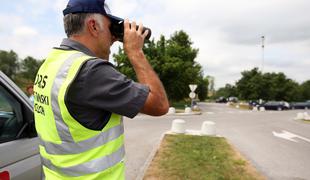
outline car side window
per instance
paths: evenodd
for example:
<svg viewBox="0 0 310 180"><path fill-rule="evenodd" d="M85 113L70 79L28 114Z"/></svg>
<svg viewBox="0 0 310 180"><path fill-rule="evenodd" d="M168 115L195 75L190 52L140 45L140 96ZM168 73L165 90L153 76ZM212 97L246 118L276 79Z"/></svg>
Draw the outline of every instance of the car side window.
<svg viewBox="0 0 310 180"><path fill-rule="evenodd" d="M0 143L6 142L12 140L14 140L17 136L23 124L22 123L22 117L20 116L21 112L21 105L6 89L1 86L0 87Z"/></svg>

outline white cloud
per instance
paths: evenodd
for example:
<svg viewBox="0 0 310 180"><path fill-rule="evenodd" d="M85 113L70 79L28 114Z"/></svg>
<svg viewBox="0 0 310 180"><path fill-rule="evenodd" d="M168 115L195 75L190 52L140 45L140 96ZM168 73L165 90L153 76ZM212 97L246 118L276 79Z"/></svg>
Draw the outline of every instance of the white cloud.
<svg viewBox="0 0 310 180"><path fill-rule="evenodd" d="M38 32L33 28L25 26L20 26L22 27L18 27L15 29L14 30L12 34L14 36L18 36L20 39L20 37L23 38L30 38L38 34Z"/></svg>
<svg viewBox="0 0 310 180"><path fill-rule="evenodd" d="M309 66L310 60L310 14L309 9L310 1L304 0L258 0L254 1L242 0L168 0L147 1L139 0L107 0L114 15L141 22L152 29L153 38L158 39L161 34L168 37L177 30L184 30L189 34L195 48L199 48L199 53L196 60L204 67L205 74L215 76L216 87L223 86L227 83L233 83L241 77L239 72L262 66L261 36L266 35L266 41L264 71L283 71L287 76L300 82L307 80L310 76ZM23 0L28 4L27 8L18 8L13 16L0 13L0 40L8 43L0 44L0 49L14 49L20 54L44 57L52 46L57 46L65 34L58 31L62 31L62 12L68 1L64 0ZM24 12L29 12L29 16L22 16ZM116 52L118 46L114 46L112 52ZM32 23L37 23L35 27L28 19L33 19ZM18 37L32 37L27 39ZM15 31L19 36L13 35Z"/></svg>

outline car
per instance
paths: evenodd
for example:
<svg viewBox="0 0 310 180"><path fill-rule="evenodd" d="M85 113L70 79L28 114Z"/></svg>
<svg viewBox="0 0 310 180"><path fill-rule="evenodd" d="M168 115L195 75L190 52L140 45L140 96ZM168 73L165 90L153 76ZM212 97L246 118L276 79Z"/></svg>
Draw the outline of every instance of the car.
<svg viewBox="0 0 310 180"><path fill-rule="evenodd" d="M259 106L260 105L258 101L252 100L251 100L248 102L249 106L254 107Z"/></svg>
<svg viewBox="0 0 310 180"><path fill-rule="evenodd" d="M310 109L310 101L305 101L307 102L297 102L291 103L291 109Z"/></svg>
<svg viewBox="0 0 310 180"><path fill-rule="evenodd" d="M227 99L224 97L223 96L219 97L217 100L216 98L216 103L227 103Z"/></svg>
<svg viewBox="0 0 310 180"><path fill-rule="evenodd" d="M27 179L36 180L42 179L41 161L38 147L39 141L35 128L34 121L33 108L29 99L21 89L12 82L5 74L0 71L0 179L23 180Z"/></svg>
<svg viewBox="0 0 310 180"><path fill-rule="evenodd" d="M237 103L239 101L237 97L229 97L228 99L228 103L229 102Z"/></svg>
<svg viewBox="0 0 310 180"><path fill-rule="evenodd" d="M258 109L265 108L265 110L276 110L280 111L282 110L286 110L290 109L290 107L289 103L288 103L284 101L269 101L267 102L262 104L258 106L260 108Z"/></svg>

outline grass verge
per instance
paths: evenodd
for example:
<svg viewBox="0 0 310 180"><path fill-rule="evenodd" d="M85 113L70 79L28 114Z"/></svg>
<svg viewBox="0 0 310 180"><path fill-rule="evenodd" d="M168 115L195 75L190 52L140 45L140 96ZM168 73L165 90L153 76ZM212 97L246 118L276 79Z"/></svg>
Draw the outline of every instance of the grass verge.
<svg viewBox="0 0 310 180"><path fill-rule="evenodd" d="M160 147L155 156L144 177L145 180L159 179L166 180L186 180L226 180L230 179L239 180L260 180L265 178L258 173L247 161L243 159L241 155L230 146L224 138L216 137L197 136L185 135L166 135L163 140Z"/></svg>

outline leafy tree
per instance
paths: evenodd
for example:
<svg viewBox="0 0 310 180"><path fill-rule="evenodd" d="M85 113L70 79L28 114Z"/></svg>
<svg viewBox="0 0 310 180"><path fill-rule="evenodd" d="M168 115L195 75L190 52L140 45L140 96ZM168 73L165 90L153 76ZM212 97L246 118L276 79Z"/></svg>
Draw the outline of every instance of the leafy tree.
<svg viewBox="0 0 310 180"><path fill-rule="evenodd" d="M44 61L37 60L32 57L28 56L21 62L21 70L20 74L23 78L28 79L34 81L36 74L39 68L43 62Z"/></svg>
<svg viewBox="0 0 310 180"><path fill-rule="evenodd" d="M254 68L253 70L247 71L242 72L242 77L236 84L239 96L243 99L250 100L264 99L265 100L274 100L281 101L279 100L290 101L296 101L301 99L299 86L298 83L288 78L282 73L266 73L262 74L258 69L259 68Z"/></svg>
<svg viewBox="0 0 310 180"><path fill-rule="evenodd" d="M306 100L310 100L310 80L303 82L300 86L300 93L302 97L301 98L301 99Z"/></svg>
<svg viewBox="0 0 310 180"><path fill-rule="evenodd" d="M231 97L238 97L238 94L237 89L234 85L228 84L226 84L225 87L223 87L217 90L216 95L215 93L215 98L217 98L221 97L221 96L226 98Z"/></svg>
<svg viewBox="0 0 310 180"><path fill-rule="evenodd" d="M12 50L8 52L6 51L0 50L0 70L4 73L10 78L14 80L17 72L19 69L18 55L13 51Z"/></svg>
<svg viewBox="0 0 310 180"><path fill-rule="evenodd" d="M168 40L163 36L160 37L159 41L156 42L153 40L146 42L143 49L147 58L154 69L163 83L167 93L170 100L175 101L182 100L187 97L190 90L188 87L189 84L201 84L202 74L202 67L198 63L194 61L198 53L198 49L191 47L192 43L188 35L183 31L178 31L173 34ZM135 74L133 69L123 49L119 48L118 54L114 54L113 56L116 62L116 67L123 73L132 79L136 80ZM203 94L202 90L199 91Z"/></svg>
<svg viewBox="0 0 310 180"><path fill-rule="evenodd" d="M236 83L237 90L241 99L257 99L261 98L264 93L263 90L264 85L262 80L262 76L261 72L258 71L258 68L255 68L249 71L245 71L240 74L242 74L242 78Z"/></svg>
<svg viewBox="0 0 310 180"><path fill-rule="evenodd" d="M200 101L203 101L207 99L208 93L208 88L209 84L208 79L207 77L204 78L200 77L197 89L196 91L198 95Z"/></svg>

